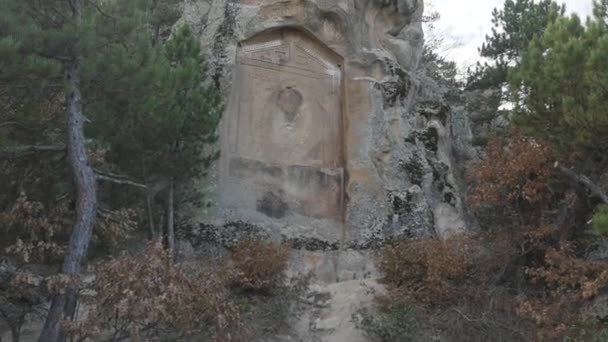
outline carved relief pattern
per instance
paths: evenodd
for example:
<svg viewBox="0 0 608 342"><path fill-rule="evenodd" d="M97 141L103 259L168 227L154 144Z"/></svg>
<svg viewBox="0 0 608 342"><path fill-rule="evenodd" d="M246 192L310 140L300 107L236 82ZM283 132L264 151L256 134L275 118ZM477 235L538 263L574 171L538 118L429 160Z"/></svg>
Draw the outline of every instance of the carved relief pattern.
<svg viewBox="0 0 608 342"><path fill-rule="evenodd" d="M229 145L229 154L225 157L226 177L234 177L227 181L234 185L244 179L251 188L249 193L241 190L244 197L249 196L257 201L270 198L274 201L280 199L295 212L305 215L323 217L341 217L343 164L341 94L341 72L340 58L332 52L299 32L289 31L271 33L264 39L244 43L238 54L237 76L228 107L227 130Z"/></svg>
<svg viewBox="0 0 608 342"><path fill-rule="evenodd" d="M276 46L268 47L257 47L257 49L252 49L252 46L246 55L246 58L262 62L276 64L285 64L290 58L290 44L284 44Z"/></svg>

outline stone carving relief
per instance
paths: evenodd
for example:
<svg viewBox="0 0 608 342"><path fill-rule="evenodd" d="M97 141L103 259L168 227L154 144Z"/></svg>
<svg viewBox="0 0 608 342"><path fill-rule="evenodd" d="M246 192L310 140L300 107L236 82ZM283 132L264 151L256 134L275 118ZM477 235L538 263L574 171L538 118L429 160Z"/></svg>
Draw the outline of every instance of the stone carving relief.
<svg viewBox="0 0 608 342"><path fill-rule="evenodd" d="M340 57L328 48L301 32L291 29L282 29L261 34L240 44L237 54L237 67L227 110L223 131L222 179L223 199L228 205L242 209L250 209L274 218L281 218L294 214L318 218L341 220L343 209L343 178L344 171L342 113L342 62Z"/></svg>
<svg viewBox="0 0 608 342"><path fill-rule="evenodd" d="M428 86L418 72L425 39L422 28L424 0L194 0L184 2L184 18L208 49L210 72L226 96L227 108L222 119L219 163L214 163L202 187L206 196L204 208L193 208L192 223L212 224L214 233L224 237L226 224L244 223L243 229L249 230L251 225L267 236L277 239L316 241L322 241L330 246L354 246L364 248L393 237L424 237L462 229L465 215L456 178L458 168L452 156L452 131L447 117L429 116L421 101L430 101L417 92ZM426 138L430 133L434 139L429 146Z"/></svg>

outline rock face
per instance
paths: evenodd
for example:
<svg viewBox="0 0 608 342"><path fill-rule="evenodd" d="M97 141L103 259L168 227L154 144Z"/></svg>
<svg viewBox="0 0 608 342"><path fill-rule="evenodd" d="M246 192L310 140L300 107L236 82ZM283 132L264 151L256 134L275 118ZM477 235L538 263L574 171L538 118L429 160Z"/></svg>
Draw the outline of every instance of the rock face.
<svg viewBox="0 0 608 342"><path fill-rule="evenodd" d="M193 223L223 227L238 222L259 227L263 235L271 238L302 242L302 246L331 246L365 248L395 237L445 236L464 227L460 193L453 172L451 118L447 107L419 98L420 79L418 75L423 43L422 20L423 0L188 0L186 4L184 18L207 48L213 78L226 94L226 111L220 127L221 157L211 171L206 208L195 212Z"/></svg>

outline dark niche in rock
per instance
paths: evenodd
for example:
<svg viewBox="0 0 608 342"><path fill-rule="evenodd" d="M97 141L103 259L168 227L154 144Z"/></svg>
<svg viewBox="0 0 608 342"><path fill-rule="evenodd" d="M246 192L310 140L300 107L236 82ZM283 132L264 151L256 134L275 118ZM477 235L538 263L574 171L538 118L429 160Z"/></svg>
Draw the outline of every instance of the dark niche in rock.
<svg viewBox="0 0 608 342"><path fill-rule="evenodd" d="M434 127L429 127L426 131L422 132L417 131L410 134L406 139L405 137L405 142L412 144L416 144L416 141L421 141L426 149L434 153L438 153L439 134L438 130Z"/></svg>
<svg viewBox="0 0 608 342"><path fill-rule="evenodd" d="M270 217L279 219L284 217L289 207L284 201L282 197L285 194L280 190L276 191L270 191L264 194L262 198L258 201L257 206L257 211L261 212Z"/></svg>
<svg viewBox="0 0 608 342"><path fill-rule="evenodd" d="M411 157L408 161L403 164L403 167L409 178L411 183L415 185L422 185L424 178L424 166L420 157L416 154Z"/></svg>

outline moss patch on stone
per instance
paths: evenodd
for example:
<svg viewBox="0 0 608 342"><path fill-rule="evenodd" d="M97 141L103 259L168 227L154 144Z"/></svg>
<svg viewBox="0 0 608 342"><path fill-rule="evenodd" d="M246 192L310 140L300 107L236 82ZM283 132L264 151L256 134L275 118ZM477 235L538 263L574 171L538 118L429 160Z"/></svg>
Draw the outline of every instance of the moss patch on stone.
<svg viewBox="0 0 608 342"><path fill-rule="evenodd" d="M403 168L409 177L411 183L415 185L422 185L424 178L424 167L422 161L418 155L415 155L403 164Z"/></svg>
<svg viewBox="0 0 608 342"><path fill-rule="evenodd" d="M413 196L410 192L406 192L404 197L399 196L395 195L392 199L392 203L393 213L399 215L406 215L412 213L413 209L412 204Z"/></svg>
<svg viewBox="0 0 608 342"><path fill-rule="evenodd" d="M434 127L429 127L427 130L422 132L418 131L413 132L409 136L404 139L406 143L414 144L418 141L422 142L426 149L434 153L438 153L439 134L438 130Z"/></svg>

